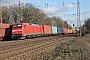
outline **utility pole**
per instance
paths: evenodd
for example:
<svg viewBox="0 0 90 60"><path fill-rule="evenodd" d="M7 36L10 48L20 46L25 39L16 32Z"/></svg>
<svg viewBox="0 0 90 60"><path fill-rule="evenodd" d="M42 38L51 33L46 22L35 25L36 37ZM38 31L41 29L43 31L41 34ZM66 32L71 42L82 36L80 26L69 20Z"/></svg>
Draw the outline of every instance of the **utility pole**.
<svg viewBox="0 0 90 60"><path fill-rule="evenodd" d="M45 7L48 8L48 3L45 3Z"/></svg>
<svg viewBox="0 0 90 60"><path fill-rule="evenodd" d="M20 0L19 1L19 5L18 3L20 9Z"/></svg>
<svg viewBox="0 0 90 60"><path fill-rule="evenodd" d="M79 0L77 0L77 27L79 29L80 32L80 36L81 36L81 21L80 21L80 3ZM80 29L79 29L80 28Z"/></svg>
<svg viewBox="0 0 90 60"><path fill-rule="evenodd" d="M63 29L64 27L64 20L63 22ZM64 1L63 3L63 8L64 6Z"/></svg>
<svg viewBox="0 0 90 60"><path fill-rule="evenodd" d="M53 17L52 19L52 23L51 23L53 27ZM51 15L52 17L52 14Z"/></svg>
<svg viewBox="0 0 90 60"><path fill-rule="evenodd" d="M77 0L77 28L80 27L80 4L79 0Z"/></svg>
<svg viewBox="0 0 90 60"><path fill-rule="evenodd" d="M21 11L20 2L22 1L19 0L19 5L18 3L19 7L19 18L18 22L22 21L21 20Z"/></svg>
<svg viewBox="0 0 90 60"><path fill-rule="evenodd" d="M0 1L0 23L2 23L2 11L1 0Z"/></svg>
<svg viewBox="0 0 90 60"><path fill-rule="evenodd" d="M85 35L86 27L86 22L85 24L86 20L86 15L84 15L84 21L85 19L84 26L84 33Z"/></svg>

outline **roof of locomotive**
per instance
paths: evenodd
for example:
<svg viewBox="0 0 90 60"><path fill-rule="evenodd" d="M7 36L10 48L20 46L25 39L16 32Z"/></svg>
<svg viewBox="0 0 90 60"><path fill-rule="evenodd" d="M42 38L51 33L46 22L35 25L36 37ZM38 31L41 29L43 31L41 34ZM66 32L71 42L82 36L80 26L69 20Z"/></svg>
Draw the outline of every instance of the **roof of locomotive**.
<svg viewBox="0 0 90 60"><path fill-rule="evenodd" d="M20 22L19 23L15 23L11 25L22 24L30 24L28 23L22 22L24 23Z"/></svg>
<svg viewBox="0 0 90 60"><path fill-rule="evenodd" d="M23 22L18 22L20 23L15 23L11 25L22 24L28 25L37 26L41 26L38 24L29 23Z"/></svg>

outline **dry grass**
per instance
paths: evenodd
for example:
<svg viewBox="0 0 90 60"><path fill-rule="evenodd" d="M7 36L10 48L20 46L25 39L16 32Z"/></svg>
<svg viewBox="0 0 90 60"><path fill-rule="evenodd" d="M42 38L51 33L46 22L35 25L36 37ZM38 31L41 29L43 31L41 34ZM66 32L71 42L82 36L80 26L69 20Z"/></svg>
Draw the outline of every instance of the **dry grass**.
<svg viewBox="0 0 90 60"><path fill-rule="evenodd" d="M60 43L60 46L56 47L57 48L49 52L44 53L35 59L38 60L90 60L90 34L89 34L87 35L86 35L82 37L78 37L70 41L64 43Z"/></svg>

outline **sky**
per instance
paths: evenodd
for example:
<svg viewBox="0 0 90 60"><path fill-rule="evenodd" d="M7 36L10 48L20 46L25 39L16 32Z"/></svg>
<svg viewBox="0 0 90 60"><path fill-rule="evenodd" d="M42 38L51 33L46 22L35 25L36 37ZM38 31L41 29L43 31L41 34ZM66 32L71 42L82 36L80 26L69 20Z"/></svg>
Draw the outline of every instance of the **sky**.
<svg viewBox="0 0 90 60"><path fill-rule="evenodd" d="M76 27L77 23L77 0L21 0L21 2L27 3L27 2L32 4L37 8L41 9L42 10L50 17L54 16L62 18L63 20L68 22L72 27L73 23ZM90 17L90 1L88 0L79 0L80 2L80 17L81 25L83 25L85 20L85 17L84 17L86 14L86 19ZM9 5L18 4L18 1L20 0L2 0L1 3L2 1L2 5Z"/></svg>

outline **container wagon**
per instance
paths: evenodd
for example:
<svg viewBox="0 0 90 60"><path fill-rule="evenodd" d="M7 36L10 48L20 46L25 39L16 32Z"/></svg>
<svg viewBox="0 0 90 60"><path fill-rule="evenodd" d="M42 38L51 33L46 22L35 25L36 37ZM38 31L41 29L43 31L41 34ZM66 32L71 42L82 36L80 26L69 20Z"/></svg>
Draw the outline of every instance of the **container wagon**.
<svg viewBox="0 0 90 60"><path fill-rule="evenodd" d="M61 35L62 33L62 28L61 27L57 27L57 31L58 35Z"/></svg>
<svg viewBox="0 0 90 60"><path fill-rule="evenodd" d="M53 33L52 32L51 26L47 25L42 25L43 29L43 32L44 36L49 36Z"/></svg>
<svg viewBox="0 0 90 60"><path fill-rule="evenodd" d="M8 24L0 23L0 40L7 40L5 39L10 40L11 34L11 29L10 24Z"/></svg>
<svg viewBox="0 0 90 60"><path fill-rule="evenodd" d="M69 28L67 34L72 34L72 30L70 29Z"/></svg>
<svg viewBox="0 0 90 60"><path fill-rule="evenodd" d="M52 26L51 29L52 27L52 35L57 35L58 33L58 31L56 30L58 30L56 26Z"/></svg>
<svg viewBox="0 0 90 60"><path fill-rule="evenodd" d="M76 34L76 32L77 31L73 30L73 34Z"/></svg>
<svg viewBox="0 0 90 60"><path fill-rule="evenodd" d="M66 28L62 28L62 35L64 35L68 33L68 29Z"/></svg>

